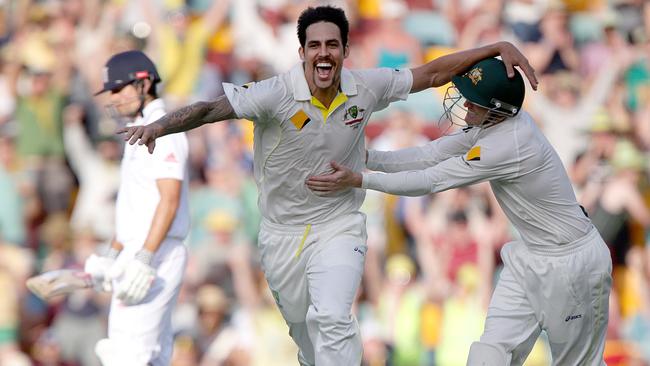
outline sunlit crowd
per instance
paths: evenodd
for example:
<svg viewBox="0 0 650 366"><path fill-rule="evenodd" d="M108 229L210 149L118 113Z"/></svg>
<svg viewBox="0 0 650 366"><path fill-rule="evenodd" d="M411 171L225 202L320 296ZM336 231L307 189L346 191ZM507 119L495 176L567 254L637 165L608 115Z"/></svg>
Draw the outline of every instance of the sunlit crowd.
<svg viewBox="0 0 650 366"><path fill-rule="evenodd" d="M409 68L454 51L505 40L514 43L527 56L541 81L538 92L528 88L524 108L534 117L564 163L579 199L611 250L614 269L605 360L609 366L650 366L650 111L650 2L639 0L371 0L326 1L271 0L0 0L0 366L100 366L93 350L96 342L105 336L110 294L85 290L45 302L28 291L24 281L34 274L61 268L82 269L88 255L104 252L113 235L120 162L124 141L113 132L124 123L108 116L106 95L92 96L102 86L103 66L113 53L140 48L155 61L162 78L160 92L169 110L222 95L222 81L243 84L285 72L299 61L296 19L308 5L332 4L343 8L351 22L349 68ZM422 197L399 197L368 191L362 210L367 214L368 246L363 282L354 307L364 342L363 366L464 366L470 344L480 337L490 295L501 269L500 248L518 236L500 209L486 183ZM262 275L256 244L260 217L253 174L253 123L244 119L206 125L189 133L191 231L186 243L191 255L173 320L175 340L172 366L209 365L296 365L298 353ZM425 143L457 129L442 118L445 87L420 92L374 115L366 130L368 148L386 151ZM550 366L550 351L543 335L525 365Z"/></svg>

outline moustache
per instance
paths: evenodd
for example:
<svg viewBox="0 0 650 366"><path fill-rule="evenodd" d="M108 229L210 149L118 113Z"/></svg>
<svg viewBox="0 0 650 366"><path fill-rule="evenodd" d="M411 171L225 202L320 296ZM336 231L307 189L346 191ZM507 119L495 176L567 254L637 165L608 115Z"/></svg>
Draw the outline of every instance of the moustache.
<svg viewBox="0 0 650 366"><path fill-rule="evenodd" d="M314 61L313 65L315 66L319 63L328 63L335 67L336 63L334 60L330 59L318 59Z"/></svg>

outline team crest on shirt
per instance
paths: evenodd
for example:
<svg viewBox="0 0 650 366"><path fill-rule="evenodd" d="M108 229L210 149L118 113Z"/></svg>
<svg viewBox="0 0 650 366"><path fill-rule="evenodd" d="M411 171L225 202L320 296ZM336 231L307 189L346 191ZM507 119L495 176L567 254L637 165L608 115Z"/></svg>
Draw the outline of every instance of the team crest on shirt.
<svg viewBox="0 0 650 366"><path fill-rule="evenodd" d="M482 79L482 70L480 67L476 67L468 72L467 75L474 85L477 85Z"/></svg>
<svg viewBox="0 0 650 366"><path fill-rule="evenodd" d="M343 121L345 125L354 129L358 128L361 124L364 119L364 115L365 109L361 108L355 105L348 108L345 112L344 117L344 121Z"/></svg>

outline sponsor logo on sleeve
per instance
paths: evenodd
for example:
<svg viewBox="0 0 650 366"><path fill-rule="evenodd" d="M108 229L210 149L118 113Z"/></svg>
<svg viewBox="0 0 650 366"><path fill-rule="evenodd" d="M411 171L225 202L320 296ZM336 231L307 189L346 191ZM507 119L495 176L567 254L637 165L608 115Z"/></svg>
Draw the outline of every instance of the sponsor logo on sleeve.
<svg viewBox="0 0 650 366"><path fill-rule="evenodd" d="M466 161L480 161L481 159L481 147L479 146L475 146L470 149L466 155Z"/></svg>

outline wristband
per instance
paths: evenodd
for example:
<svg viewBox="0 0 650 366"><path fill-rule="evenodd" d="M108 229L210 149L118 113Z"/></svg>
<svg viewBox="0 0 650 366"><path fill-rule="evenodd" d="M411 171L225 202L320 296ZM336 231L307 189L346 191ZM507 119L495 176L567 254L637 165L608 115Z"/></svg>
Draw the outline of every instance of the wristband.
<svg viewBox="0 0 650 366"><path fill-rule="evenodd" d="M154 254L154 253L149 251L145 249L141 249L135 254L135 258L145 264L150 265L152 261Z"/></svg>

